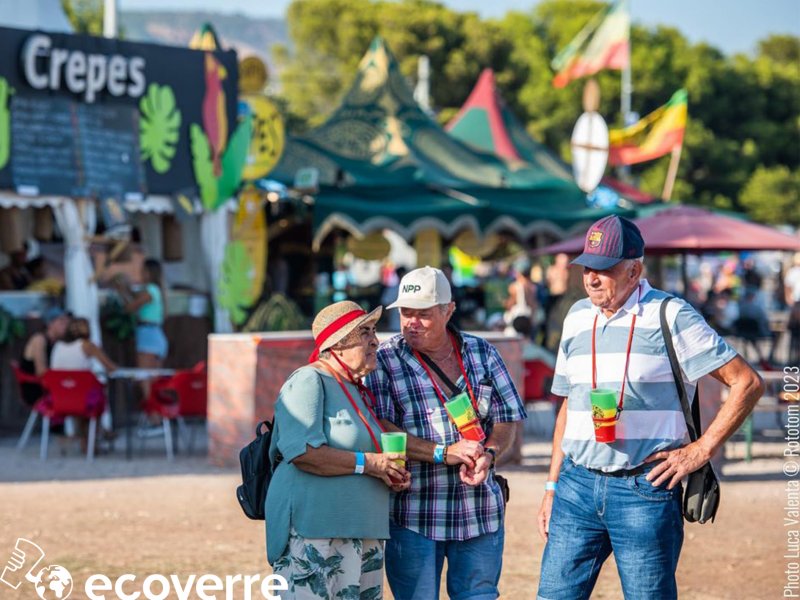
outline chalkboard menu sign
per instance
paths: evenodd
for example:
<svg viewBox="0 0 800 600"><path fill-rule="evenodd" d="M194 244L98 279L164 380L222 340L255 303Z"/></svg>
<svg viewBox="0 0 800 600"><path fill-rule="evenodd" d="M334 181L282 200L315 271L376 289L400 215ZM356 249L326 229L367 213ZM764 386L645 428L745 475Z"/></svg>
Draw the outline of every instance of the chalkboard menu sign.
<svg viewBox="0 0 800 600"><path fill-rule="evenodd" d="M11 102L11 174L14 187L22 193L35 194L65 194L81 197L110 197L123 198L142 194L145 190L144 172L141 164L138 140L138 113L134 107L122 105L94 105L82 104L63 97L29 96L13 96Z"/></svg>
<svg viewBox="0 0 800 600"><path fill-rule="evenodd" d="M103 38L0 27L0 189L14 189L23 194L63 195L124 200L143 193L172 195L179 190L197 187L194 158L210 154L215 161L221 161L237 122L238 70L235 51L205 51Z"/></svg>

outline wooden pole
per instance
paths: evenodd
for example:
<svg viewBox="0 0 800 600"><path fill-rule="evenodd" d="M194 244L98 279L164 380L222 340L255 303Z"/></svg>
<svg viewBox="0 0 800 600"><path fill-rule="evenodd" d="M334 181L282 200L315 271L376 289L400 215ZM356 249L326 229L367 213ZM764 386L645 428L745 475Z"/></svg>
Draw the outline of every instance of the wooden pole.
<svg viewBox="0 0 800 600"><path fill-rule="evenodd" d="M662 193L662 198L666 201L670 200L677 175L678 167L682 150L682 144L673 149L667 175L665 180L665 184Z"/></svg>

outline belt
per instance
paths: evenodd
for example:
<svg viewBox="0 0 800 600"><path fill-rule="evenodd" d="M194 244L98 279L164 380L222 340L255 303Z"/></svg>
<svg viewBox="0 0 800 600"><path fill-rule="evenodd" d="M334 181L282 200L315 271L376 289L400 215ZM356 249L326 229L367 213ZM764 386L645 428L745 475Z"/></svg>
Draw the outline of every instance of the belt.
<svg viewBox="0 0 800 600"><path fill-rule="evenodd" d="M618 478L623 477L630 477L640 475L648 472L659 462L654 462L650 463L646 463L635 468L631 469L625 469L609 472L602 471L602 470L585 467L583 468L592 473L598 475Z"/></svg>

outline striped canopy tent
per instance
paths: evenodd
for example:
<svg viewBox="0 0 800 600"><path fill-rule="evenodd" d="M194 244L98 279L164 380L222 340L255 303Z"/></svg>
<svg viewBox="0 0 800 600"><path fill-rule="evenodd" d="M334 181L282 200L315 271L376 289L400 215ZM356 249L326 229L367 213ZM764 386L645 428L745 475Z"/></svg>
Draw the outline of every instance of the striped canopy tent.
<svg viewBox="0 0 800 600"><path fill-rule="evenodd" d="M409 238L422 228L433 228L448 237L463 226L472 227L482 234L506 229L525 237L542 230L554 231L560 238L610 211L588 210L585 196L570 179L555 176L546 170L522 161L511 161L473 147L449 135L418 106L393 56L381 38L376 37L361 62L354 82L341 104L323 125L303 135L288 138L283 156L270 177L291 185L299 168L314 167L319 173L320 190L315 199L313 218L316 246L332 229L343 227L358 236L385 228L394 229ZM555 222L549 218L548 210L558 208L565 217Z"/></svg>
<svg viewBox="0 0 800 600"><path fill-rule="evenodd" d="M513 163L522 161L550 175L571 182L575 182L570 167L545 146L532 138L508 106L497 89L494 72L487 68L481 74L472 92L458 113L445 127L451 136L479 150L491 153ZM611 177L604 177L600 184L610 188L623 198L635 204L646 204L656 201L656 198Z"/></svg>

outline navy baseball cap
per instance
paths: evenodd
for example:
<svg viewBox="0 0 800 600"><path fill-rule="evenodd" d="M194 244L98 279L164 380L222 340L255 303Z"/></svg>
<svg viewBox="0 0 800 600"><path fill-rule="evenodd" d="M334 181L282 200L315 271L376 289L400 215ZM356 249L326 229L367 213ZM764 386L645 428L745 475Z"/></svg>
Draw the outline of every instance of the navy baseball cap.
<svg viewBox="0 0 800 600"><path fill-rule="evenodd" d="M633 222L625 218L614 215L599 220L590 227L586 235L583 253L570 263L596 270L608 270L623 260L643 257L645 244L640 231Z"/></svg>

